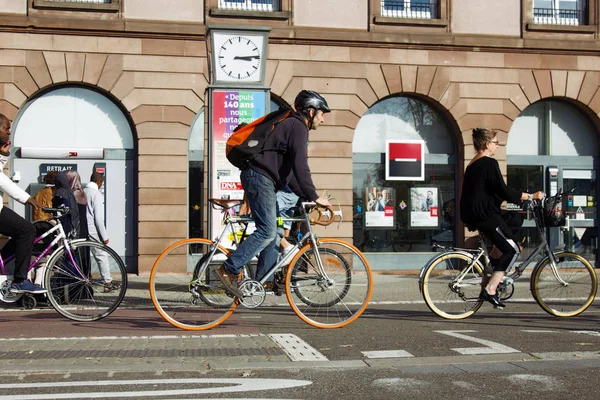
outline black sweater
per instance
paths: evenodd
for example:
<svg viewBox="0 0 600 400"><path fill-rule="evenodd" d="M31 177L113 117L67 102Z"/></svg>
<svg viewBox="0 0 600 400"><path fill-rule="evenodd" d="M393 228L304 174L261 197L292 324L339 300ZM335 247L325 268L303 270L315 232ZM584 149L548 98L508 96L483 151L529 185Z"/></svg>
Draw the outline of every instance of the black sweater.
<svg viewBox="0 0 600 400"><path fill-rule="evenodd" d="M295 115L278 124L265 142L264 148L266 151L258 154L250 164L250 167L268 178L274 182L277 190L283 189L290 181L292 172L296 180L290 187L297 195L306 200L313 201L319 197L313 184L307 158L308 129L302 117ZM279 151L271 151L276 148Z"/></svg>
<svg viewBox="0 0 600 400"><path fill-rule="evenodd" d="M521 200L521 192L508 187L504 181L497 161L490 157L482 157L467 167L464 177L462 194L460 202L460 211L461 219L469 229L476 229L483 226L496 224L497 218L501 214L500 210L500 206L504 200L518 204ZM496 225L491 228L494 229Z"/></svg>

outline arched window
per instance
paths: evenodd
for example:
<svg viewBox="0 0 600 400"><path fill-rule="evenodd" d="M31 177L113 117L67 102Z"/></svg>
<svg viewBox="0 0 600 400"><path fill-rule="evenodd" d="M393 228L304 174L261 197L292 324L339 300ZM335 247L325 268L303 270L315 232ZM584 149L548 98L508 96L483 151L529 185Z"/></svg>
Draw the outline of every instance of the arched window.
<svg viewBox="0 0 600 400"><path fill-rule="evenodd" d="M530 192L541 190L552 195L559 190L574 190L565 205L570 228L560 232L551 229L549 237L551 245L563 247L573 251L584 244L587 258L594 259L597 247L597 208L596 193L598 193L597 164L600 151L598 144L598 134L588 116L573 104L559 99L550 99L536 102L524 110L515 120L509 132L506 151L507 155L507 184L516 189ZM533 245L538 242L537 233L532 221L524 221L526 239Z"/></svg>
<svg viewBox="0 0 600 400"><path fill-rule="evenodd" d="M130 272L137 272L137 220L138 205L136 193L138 187L136 170L135 137L127 113L108 95L86 86L64 85L51 88L30 99L20 111L14 123L14 146L21 151L14 152L10 167L23 177L19 185L33 195L43 187L43 177L48 171L72 169L78 172L84 185L89 181L92 172L100 172L106 177L101 190L105 196L105 222L111 246L125 261ZM15 203L14 210L28 218L29 209Z"/></svg>
<svg viewBox="0 0 600 400"><path fill-rule="evenodd" d="M429 104L419 98L406 96L393 96L382 100L370 107L357 124L353 144L353 176L354 244L366 252L375 253L404 252L419 253L431 251L432 242L436 241L451 244L455 242L456 228L455 200L456 196L456 171L455 142L446 119ZM422 140L424 144L425 179L421 181L386 180L385 165L386 144L387 140ZM420 224L414 218L421 209L421 204L437 204L438 216ZM376 203L382 203L378 196L388 204L386 211L376 216ZM396 264L393 268L397 268L398 257L387 259ZM387 223L377 223L380 218L387 218ZM378 259L378 265L385 265L385 259ZM393 212L393 222L390 227L390 217Z"/></svg>

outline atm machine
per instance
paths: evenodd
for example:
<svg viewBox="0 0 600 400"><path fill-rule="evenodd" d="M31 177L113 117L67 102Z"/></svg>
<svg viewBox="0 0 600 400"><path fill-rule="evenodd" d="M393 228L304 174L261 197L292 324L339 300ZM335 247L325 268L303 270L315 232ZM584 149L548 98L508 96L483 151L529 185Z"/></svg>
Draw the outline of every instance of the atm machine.
<svg viewBox="0 0 600 400"><path fill-rule="evenodd" d="M597 216L598 218L596 194L598 189L595 169L569 168L552 166L547 168L548 187L549 195L553 195L560 191L565 192L573 190L573 192L568 194L563 205L567 218L565 227L558 229L551 229L549 235L549 244L554 247L563 247L568 251L579 253L595 265L597 260L598 239Z"/></svg>

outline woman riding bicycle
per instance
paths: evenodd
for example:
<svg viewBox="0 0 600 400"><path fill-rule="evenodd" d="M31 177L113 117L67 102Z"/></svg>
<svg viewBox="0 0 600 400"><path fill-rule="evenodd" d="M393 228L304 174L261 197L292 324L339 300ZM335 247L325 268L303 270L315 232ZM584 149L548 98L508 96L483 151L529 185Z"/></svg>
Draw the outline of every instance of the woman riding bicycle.
<svg viewBox="0 0 600 400"><path fill-rule="evenodd" d="M490 260L494 271L490 279L483 283L480 298L489 302L496 307L502 308L506 307L499 299L496 291L499 284L515 262L520 251L518 246L513 237L521 227L522 219L517 213L504 211L500 207L503 201L517 203L530 199L542 200L545 194L540 191L530 194L518 191L507 186L503 178L497 161L493 158L499 145L496 131L482 128L477 128L472 131L473 144L477 153L466 168L460 205L460 212L461 220L469 230L477 230L490 240L502 254L499 258Z"/></svg>

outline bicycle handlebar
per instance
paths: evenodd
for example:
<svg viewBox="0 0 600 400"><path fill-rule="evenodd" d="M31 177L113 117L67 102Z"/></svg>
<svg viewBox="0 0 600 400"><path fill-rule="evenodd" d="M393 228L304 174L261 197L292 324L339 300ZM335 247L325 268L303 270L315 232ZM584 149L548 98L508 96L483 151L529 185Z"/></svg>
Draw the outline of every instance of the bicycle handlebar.
<svg viewBox="0 0 600 400"><path fill-rule="evenodd" d="M576 188L573 188L568 191L562 192L564 191L559 190L555 195L546 197L545 196L543 200L525 200L525 204L526 202L528 210L533 210L536 206L540 205L541 206L544 202L553 201L557 199L559 199L565 196L574 192Z"/></svg>
<svg viewBox="0 0 600 400"><path fill-rule="evenodd" d="M70 214L70 209L67 207L63 206L63 207L56 208L52 208L42 207L42 211L52 214L54 219L60 219Z"/></svg>
<svg viewBox="0 0 600 400"><path fill-rule="evenodd" d="M310 213L315 210L318 214L318 218L314 219L312 218L309 220L311 224L314 224L322 226L327 226L331 225L334 221L336 216L340 216L340 224L342 219L342 212L340 208L337 212L334 209L333 213L334 217L332 219L330 210L324 207L320 206L314 202L302 202L302 207L306 209L308 208L307 213ZM324 216L328 219L323 220Z"/></svg>

